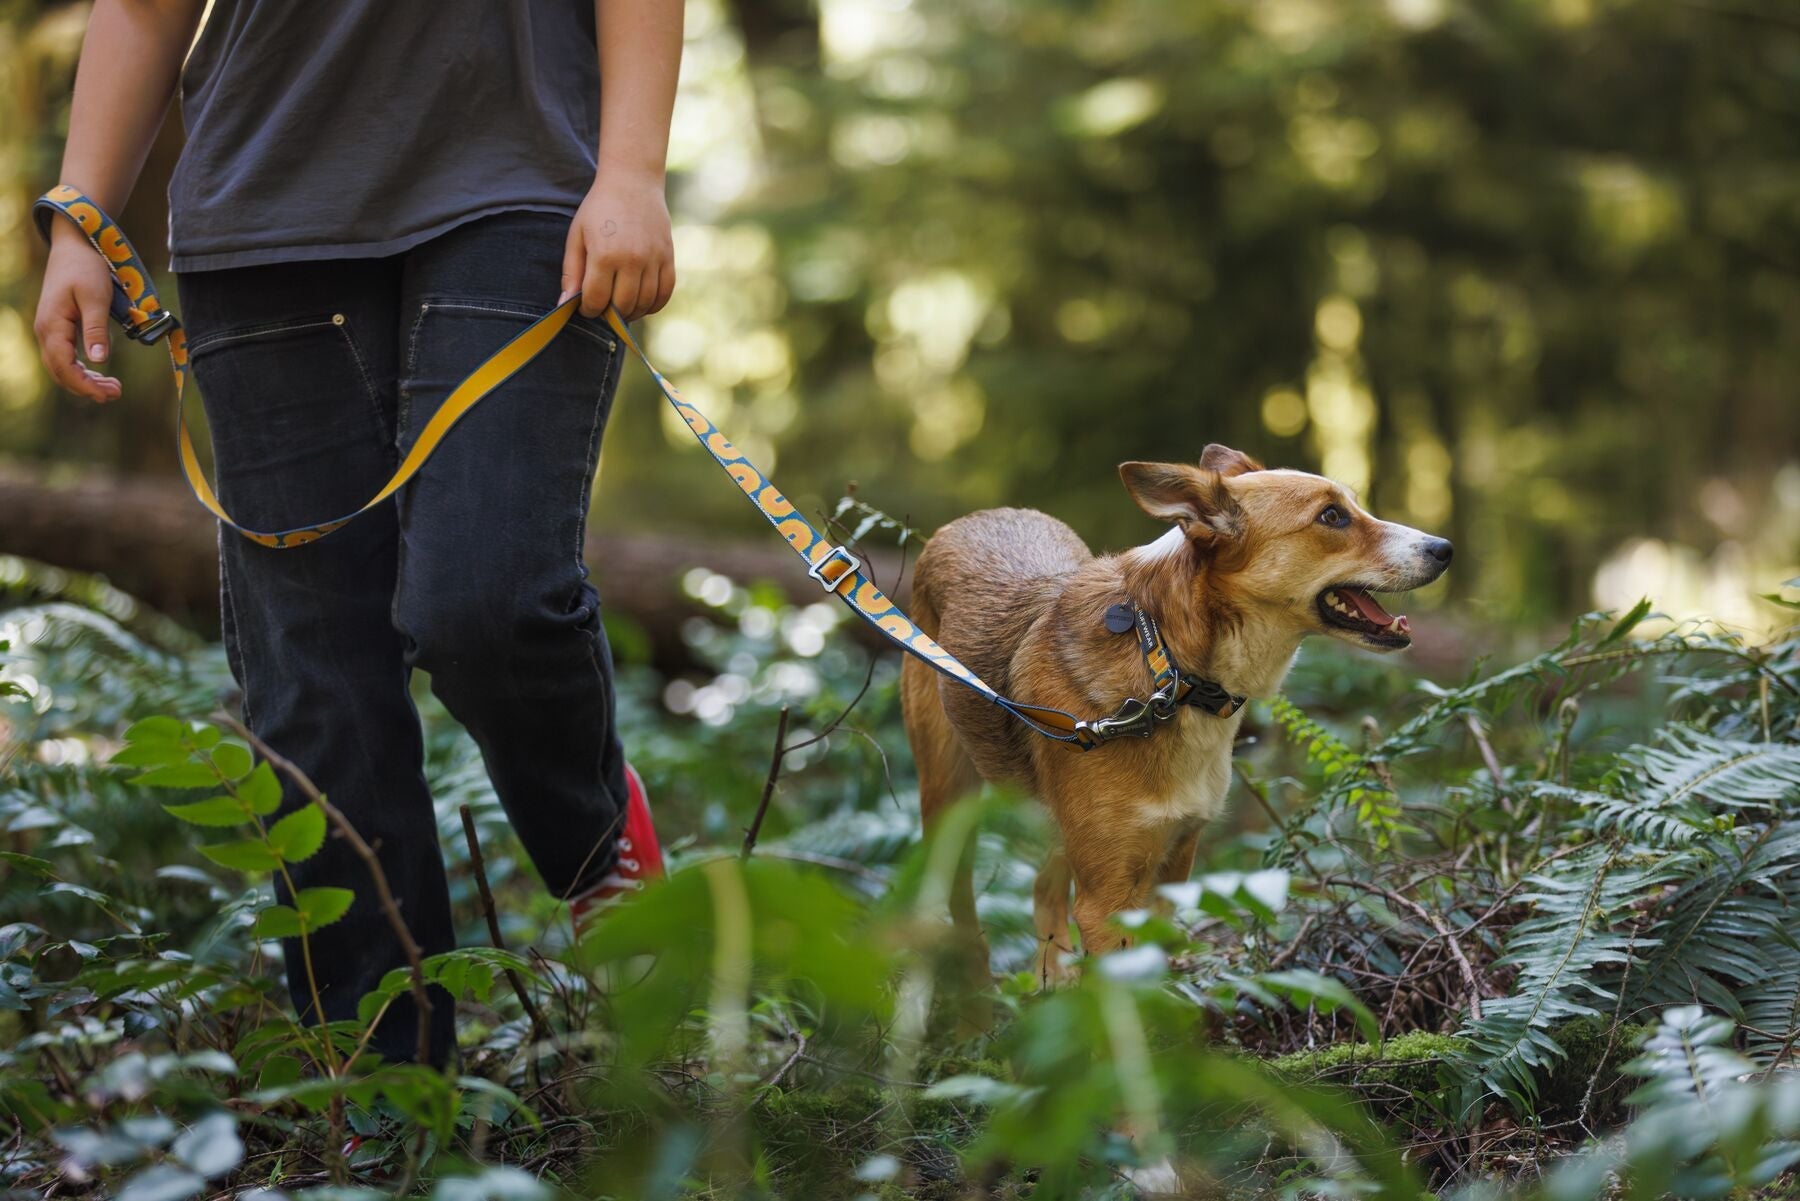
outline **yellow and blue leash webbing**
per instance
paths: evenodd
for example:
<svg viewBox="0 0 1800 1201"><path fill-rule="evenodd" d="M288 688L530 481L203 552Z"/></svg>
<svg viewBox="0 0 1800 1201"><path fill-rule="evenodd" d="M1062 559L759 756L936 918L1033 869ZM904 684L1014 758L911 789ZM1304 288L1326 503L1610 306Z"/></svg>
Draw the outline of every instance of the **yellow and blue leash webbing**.
<svg viewBox="0 0 1800 1201"><path fill-rule="evenodd" d="M389 498L419 471L458 420L542 351L564 329L581 300L575 296L541 316L469 374L434 413L391 478L372 498L353 512L331 520L274 532L251 531L226 512L202 470L181 406L189 369L185 335L173 313L161 304L149 272L115 220L76 188L64 184L50 190L34 204L34 216L45 238L56 215L73 222L105 260L115 283L112 312L130 339L149 345L165 340L175 380L179 456L184 475L198 500L222 523L253 542L274 549L294 548L320 539ZM1017 702L1000 694L915 625L865 574L860 560L846 548L831 544L722 433L657 370L618 313L609 306L604 319L647 368L661 392L700 443L807 566L808 574L900 649L984 696L1042 735L1088 750L1108 739L1106 721L1089 723L1061 710Z"/></svg>

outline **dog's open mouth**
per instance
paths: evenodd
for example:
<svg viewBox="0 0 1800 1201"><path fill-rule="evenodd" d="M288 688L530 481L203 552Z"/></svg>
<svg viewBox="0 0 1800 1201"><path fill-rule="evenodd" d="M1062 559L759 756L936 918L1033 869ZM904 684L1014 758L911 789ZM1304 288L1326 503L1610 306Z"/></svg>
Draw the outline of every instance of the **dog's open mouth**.
<svg viewBox="0 0 1800 1201"><path fill-rule="evenodd" d="M1410 626L1407 617L1390 615L1365 588L1345 584L1328 588L1318 595L1317 604L1322 617L1328 624L1354 633L1370 644L1386 648L1403 648L1411 644Z"/></svg>

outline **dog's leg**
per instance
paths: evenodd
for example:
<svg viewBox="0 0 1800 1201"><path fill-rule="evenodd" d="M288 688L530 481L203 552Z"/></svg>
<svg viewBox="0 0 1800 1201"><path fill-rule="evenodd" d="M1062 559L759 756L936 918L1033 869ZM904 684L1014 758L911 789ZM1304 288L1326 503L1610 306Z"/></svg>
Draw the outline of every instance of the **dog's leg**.
<svg viewBox="0 0 1800 1201"><path fill-rule="evenodd" d="M1081 934L1083 949L1090 955L1101 955L1125 945L1129 939L1110 919L1121 910L1145 907L1155 885L1166 869L1172 847L1167 827L1097 826L1090 824L1085 832L1067 829L1067 853L1075 884L1074 915ZM1127 1177L1142 1197L1184 1195L1183 1183L1166 1157L1126 1171ZM1137 1147L1156 1129L1156 1115L1148 1115L1148 1128L1126 1118L1117 1128ZM1092 805L1088 813L1107 813L1107 807ZM1110 809L1113 814L1126 811L1121 808Z"/></svg>
<svg viewBox="0 0 1800 1201"><path fill-rule="evenodd" d="M1166 834L1158 829L1128 828L1097 831L1094 837L1082 837L1066 829L1066 851L1075 884L1074 915L1086 954L1099 956L1127 943L1125 935L1109 920L1113 914L1147 905L1167 848Z"/></svg>
<svg viewBox="0 0 1800 1201"><path fill-rule="evenodd" d="M980 777L947 719L933 671L909 657L902 667L902 709L917 769L922 821L927 834L933 832L950 806L979 788ZM988 948L979 925L972 882L974 846L973 840L958 861L948 900L955 931L956 957L970 986L983 990L992 984Z"/></svg>
<svg viewBox="0 0 1800 1201"><path fill-rule="evenodd" d="M1071 873L1064 851L1059 846L1051 851L1036 878L1033 899L1034 920L1038 939L1036 974L1041 988L1053 988L1068 978L1069 970L1065 960L1074 953L1069 928Z"/></svg>
<svg viewBox="0 0 1800 1201"><path fill-rule="evenodd" d="M1190 828L1180 831L1170 843L1157 877L1157 884L1173 884L1186 882L1191 874L1196 856L1201 827L1197 824Z"/></svg>

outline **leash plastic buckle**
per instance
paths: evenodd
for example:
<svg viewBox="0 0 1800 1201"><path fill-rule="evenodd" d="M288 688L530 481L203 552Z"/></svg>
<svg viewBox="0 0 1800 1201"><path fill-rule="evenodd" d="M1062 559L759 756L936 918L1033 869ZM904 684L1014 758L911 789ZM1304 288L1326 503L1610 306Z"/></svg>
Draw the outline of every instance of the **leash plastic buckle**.
<svg viewBox="0 0 1800 1201"><path fill-rule="evenodd" d="M115 280L109 305L112 318L119 323L127 337L144 345L152 345L175 327L177 322L173 312L167 309L158 309L153 316L140 314L146 318L141 321L134 319L132 305L123 286Z"/></svg>
<svg viewBox="0 0 1800 1201"><path fill-rule="evenodd" d="M808 569L807 574L821 585L826 593L838 593L838 587L846 577L852 575L862 567L862 560L842 546L835 546L829 553ZM841 556L847 568L834 579L827 579L823 573L826 566Z"/></svg>
<svg viewBox="0 0 1800 1201"><path fill-rule="evenodd" d="M125 329L127 337L144 345L153 345L176 326L176 319L170 311L163 310L152 319L134 328L128 324Z"/></svg>

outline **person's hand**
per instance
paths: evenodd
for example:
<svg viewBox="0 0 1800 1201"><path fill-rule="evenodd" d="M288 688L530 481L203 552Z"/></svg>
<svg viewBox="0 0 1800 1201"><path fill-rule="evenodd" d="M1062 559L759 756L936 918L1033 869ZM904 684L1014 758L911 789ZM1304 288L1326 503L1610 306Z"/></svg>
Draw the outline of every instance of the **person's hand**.
<svg viewBox="0 0 1800 1201"><path fill-rule="evenodd" d="M121 396L120 383L80 362L84 357L93 365L106 361L109 351L109 305L112 289L111 277L105 263L75 227L58 218L52 227L51 247L34 325L42 361L53 379L64 389L103 404Z"/></svg>
<svg viewBox="0 0 1800 1201"><path fill-rule="evenodd" d="M666 305L676 284L671 227L661 177L603 170L581 205L566 238L559 303L579 293L581 314L598 317L610 303L627 322L657 312Z"/></svg>

